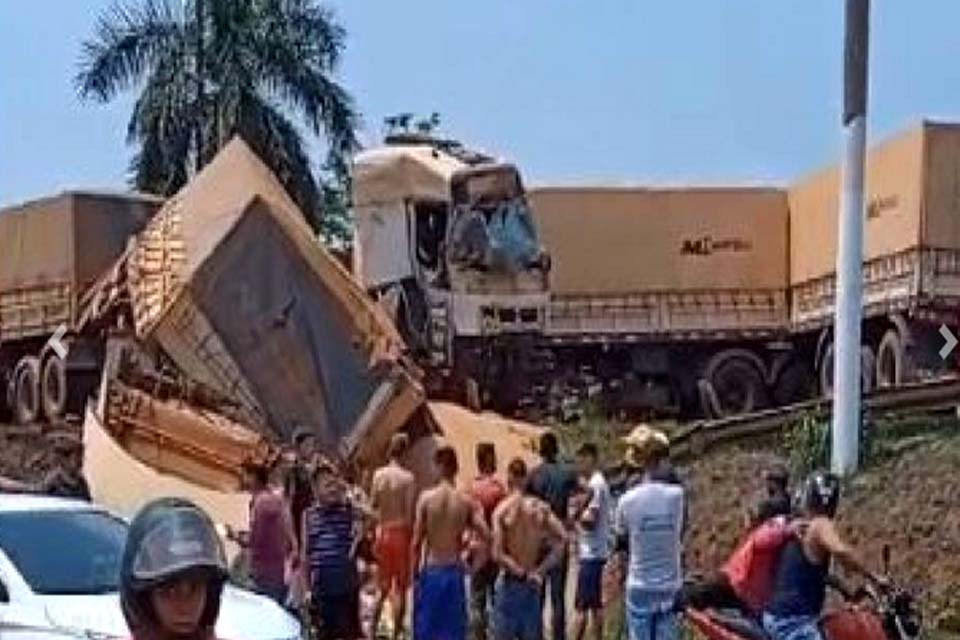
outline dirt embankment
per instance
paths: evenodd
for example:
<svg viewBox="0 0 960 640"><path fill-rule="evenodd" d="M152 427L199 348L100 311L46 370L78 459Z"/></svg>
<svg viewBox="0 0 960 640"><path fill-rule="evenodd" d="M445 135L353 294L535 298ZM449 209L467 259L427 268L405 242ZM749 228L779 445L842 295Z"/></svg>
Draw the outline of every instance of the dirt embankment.
<svg viewBox="0 0 960 640"><path fill-rule="evenodd" d="M863 554L870 566L880 569L882 548L889 544L893 552L891 572L895 581L915 590L920 597L926 622L934 627L960 631L960 462L960 434L953 433L919 442L862 474L845 489L839 518L844 534ZM709 572L720 565L732 549L742 531L745 510L756 503L762 473L784 453L776 445L761 450L724 448L709 453L685 469L691 497L688 561L691 571Z"/></svg>
<svg viewBox="0 0 960 640"><path fill-rule="evenodd" d="M0 476L28 482L38 482L52 469L55 462L55 456L51 445L39 429L31 430L26 430L21 427L0 424Z"/></svg>

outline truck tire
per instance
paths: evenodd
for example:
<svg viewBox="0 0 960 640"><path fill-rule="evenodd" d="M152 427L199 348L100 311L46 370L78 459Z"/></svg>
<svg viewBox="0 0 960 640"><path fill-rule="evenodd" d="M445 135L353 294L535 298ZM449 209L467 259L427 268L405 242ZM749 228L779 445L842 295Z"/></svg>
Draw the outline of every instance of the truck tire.
<svg viewBox="0 0 960 640"><path fill-rule="evenodd" d="M746 414L766 407L769 399L763 374L751 359L742 356L720 354L719 359L707 367L706 379L709 383L715 397L715 402L710 402L710 413L719 414L712 416L718 418Z"/></svg>
<svg viewBox="0 0 960 640"><path fill-rule="evenodd" d="M68 397L67 375L65 362L55 354L50 354L43 363L40 386L42 407L47 420L52 422L63 418L67 411Z"/></svg>
<svg viewBox="0 0 960 640"><path fill-rule="evenodd" d="M876 366L876 381L879 388L897 387L912 378L912 368L901 334L895 329L889 329L883 336L877 349Z"/></svg>
<svg viewBox="0 0 960 640"><path fill-rule="evenodd" d="M834 345L831 341L825 348L819 373L819 379L820 393L822 397L832 397L834 369ZM872 349L867 345L861 345L861 394L867 394L874 390L875 373L877 360Z"/></svg>
<svg viewBox="0 0 960 640"><path fill-rule="evenodd" d="M11 410L14 403L14 399L15 395L12 380L7 371L0 370L0 422L9 422L12 417Z"/></svg>
<svg viewBox="0 0 960 640"><path fill-rule="evenodd" d="M793 404L811 398L816 390L815 377L810 366L801 359L797 358L792 360L782 368L776 377L773 387L773 401L775 406L783 406Z"/></svg>
<svg viewBox="0 0 960 640"><path fill-rule="evenodd" d="M17 423L23 425L35 423L41 420L42 414L40 396L40 366L39 359L34 356L24 356L19 361L14 372L14 397L13 408L14 418Z"/></svg>

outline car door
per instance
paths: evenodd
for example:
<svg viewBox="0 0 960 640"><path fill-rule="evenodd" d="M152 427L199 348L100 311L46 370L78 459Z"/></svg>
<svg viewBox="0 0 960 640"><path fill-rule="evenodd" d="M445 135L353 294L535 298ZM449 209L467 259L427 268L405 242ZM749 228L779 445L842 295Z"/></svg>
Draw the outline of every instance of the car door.
<svg viewBox="0 0 960 640"><path fill-rule="evenodd" d="M0 549L0 640L52 640L61 636L51 632L42 604L35 598L27 585L4 553Z"/></svg>

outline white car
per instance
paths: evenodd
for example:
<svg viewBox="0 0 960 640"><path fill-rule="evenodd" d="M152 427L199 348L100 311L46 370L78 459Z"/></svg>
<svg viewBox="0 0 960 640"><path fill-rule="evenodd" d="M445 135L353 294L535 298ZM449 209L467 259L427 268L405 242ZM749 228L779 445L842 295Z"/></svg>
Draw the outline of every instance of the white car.
<svg viewBox="0 0 960 640"><path fill-rule="evenodd" d="M120 561L128 527L125 521L102 508L87 503L50 497L0 494L0 640L61 640L82 638L89 640L129 639L130 635L120 606L118 581ZM297 620L273 601L248 591L228 585L224 591L216 632L218 640L293 640L300 637L300 626Z"/></svg>

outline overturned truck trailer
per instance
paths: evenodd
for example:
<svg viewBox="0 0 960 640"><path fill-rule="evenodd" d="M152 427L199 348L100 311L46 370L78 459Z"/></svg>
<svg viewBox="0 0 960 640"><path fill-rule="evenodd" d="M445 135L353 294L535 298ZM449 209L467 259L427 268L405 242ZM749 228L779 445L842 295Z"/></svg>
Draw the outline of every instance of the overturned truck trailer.
<svg viewBox="0 0 960 640"><path fill-rule="evenodd" d="M379 448L388 435L405 423L422 402L422 392L410 369L401 359L402 343L392 326L338 262L323 249L276 178L239 138L226 146L208 166L162 208L132 243L123 259L125 280L137 344L156 347L161 361L190 381L233 403L233 418L275 439L288 439L297 428L311 428L328 454L356 457ZM144 422L125 419L126 430ZM107 429L120 428L108 420Z"/></svg>

